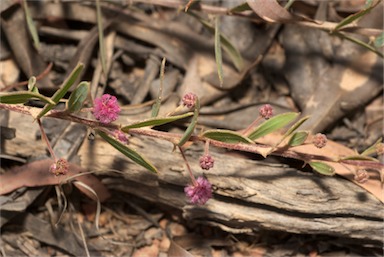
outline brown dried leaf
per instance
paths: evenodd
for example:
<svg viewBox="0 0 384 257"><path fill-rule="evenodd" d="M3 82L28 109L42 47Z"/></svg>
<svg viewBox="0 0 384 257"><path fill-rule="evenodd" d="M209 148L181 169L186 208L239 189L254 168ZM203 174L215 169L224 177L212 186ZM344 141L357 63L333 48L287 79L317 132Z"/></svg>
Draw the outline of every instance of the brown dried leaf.
<svg viewBox="0 0 384 257"><path fill-rule="evenodd" d="M268 22L279 22L283 23L295 21L298 19L281 6L274 0L247 0L248 5L252 8L255 13L263 19Z"/></svg>

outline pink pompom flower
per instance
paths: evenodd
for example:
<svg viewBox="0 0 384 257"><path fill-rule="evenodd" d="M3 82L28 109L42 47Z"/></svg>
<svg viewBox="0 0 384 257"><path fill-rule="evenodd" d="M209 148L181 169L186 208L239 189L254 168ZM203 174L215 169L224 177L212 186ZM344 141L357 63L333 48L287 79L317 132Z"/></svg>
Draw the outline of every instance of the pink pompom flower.
<svg viewBox="0 0 384 257"><path fill-rule="evenodd" d="M93 114L97 120L101 122L101 123L108 124L116 120L121 110L118 104L117 99L116 97L108 94L104 94L103 96L94 100Z"/></svg>
<svg viewBox="0 0 384 257"><path fill-rule="evenodd" d="M210 182L206 179L203 177L198 177L195 182L196 182L195 185L188 185L184 190L186 195L189 200L190 203L194 204L203 205L211 198L212 198L212 186Z"/></svg>

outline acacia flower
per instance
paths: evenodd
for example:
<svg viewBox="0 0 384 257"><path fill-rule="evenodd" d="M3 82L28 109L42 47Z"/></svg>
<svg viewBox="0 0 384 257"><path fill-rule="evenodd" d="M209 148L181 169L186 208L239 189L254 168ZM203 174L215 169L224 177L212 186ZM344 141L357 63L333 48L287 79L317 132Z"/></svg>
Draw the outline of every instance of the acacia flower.
<svg viewBox="0 0 384 257"><path fill-rule="evenodd" d="M268 119L272 117L273 115L273 109L271 105L267 104L266 104L260 108L259 111L260 116L267 120Z"/></svg>
<svg viewBox="0 0 384 257"><path fill-rule="evenodd" d="M327 141L327 137L324 134L318 133L313 137L312 142L317 148L322 148L326 145Z"/></svg>
<svg viewBox="0 0 384 257"><path fill-rule="evenodd" d="M205 154L199 158L200 166L203 169L208 170L214 166L214 160L212 156L208 154Z"/></svg>
<svg viewBox="0 0 384 257"><path fill-rule="evenodd" d="M120 130L115 130L115 131L114 135L116 139L117 139L121 142L125 144L129 143L128 142L128 138L127 134L126 134Z"/></svg>
<svg viewBox="0 0 384 257"><path fill-rule="evenodd" d="M358 169L354 177L354 180L359 183L362 184L368 181L369 179L369 175L366 170L362 169Z"/></svg>
<svg viewBox="0 0 384 257"><path fill-rule="evenodd" d="M56 161L56 162L51 165L49 170L50 172L51 173L57 176L62 175L63 175L67 174L69 169L69 165L68 161L62 158L61 158Z"/></svg>
<svg viewBox="0 0 384 257"><path fill-rule="evenodd" d="M210 182L209 184L209 181L203 177L198 177L195 182L196 182L195 185L189 185L184 189L185 193L189 200L191 204L197 204L202 205L206 203L211 197L212 199L212 186Z"/></svg>
<svg viewBox="0 0 384 257"><path fill-rule="evenodd" d="M190 92L186 94L185 94L182 99L182 101L183 105L190 109L191 109L195 106L197 98L197 95L191 92Z"/></svg>
<svg viewBox="0 0 384 257"><path fill-rule="evenodd" d="M117 99L116 97L108 94L104 94L103 96L94 100L93 114L97 120L101 122L101 123L108 124L116 120L121 110L118 104Z"/></svg>

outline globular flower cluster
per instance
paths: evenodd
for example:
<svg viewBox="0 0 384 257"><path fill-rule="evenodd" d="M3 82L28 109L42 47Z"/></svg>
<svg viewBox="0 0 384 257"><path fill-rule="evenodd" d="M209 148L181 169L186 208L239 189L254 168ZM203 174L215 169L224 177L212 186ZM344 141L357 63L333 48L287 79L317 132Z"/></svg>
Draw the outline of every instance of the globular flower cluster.
<svg viewBox="0 0 384 257"><path fill-rule="evenodd" d="M327 141L327 137L324 134L318 133L313 137L312 142L317 148L324 148L322 147L326 146Z"/></svg>
<svg viewBox="0 0 384 257"><path fill-rule="evenodd" d="M56 162L51 165L49 170L50 172L51 173L57 176L62 175L63 175L67 174L69 169L69 165L68 161L62 158L61 158L56 161Z"/></svg>
<svg viewBox="0 0 384 257"><path fill-rule="evenodd" d="M205 170L209 170L209 169L213 168L214 164L214 160L212 156L208 154L206 154L202 156L199 159L200 167Z"/></svg>
<svg viewBox="0 0 384 257"><path fill-rule="evenodd" d="M361 169L357 170L357 171L354 177L354 179L355 181L361 184L366 183L369 179L369 175L366 170L362 169Z"/></svg>
<svg viewBox="0 0 384 257"><path fill-rule="evenodd" d="M97 120L101 122L101 123L108 124L116 120L121 110L118 104L117 99L116 97L108 94L104 94L103 96L94 100L93 114Z"/></svg>
<svg viewBox="0 0 384 257"><path fill-rule="evenodd" d="M128 138L127 134L126 134L123 132L119 130L115 130L115 131L114 135L116 139L117 139L124 144L128 144Z"/></svg>
<svg viewBox="0 0 384 257"><path fill-rule="evenodd" d="M203 205L211 198L212 198L212 186L210 182L206 179L203 177L198 177L196 180L196 185L188 185L184 190L190 202L190 203L194 204Z"/></svg>
<svg viewBox="0 0 384 257"><path fill-rule="evenodd" d="M190 109L191 109L195 106L197 99L197 95L193 93L189 92L190 93L185 94L182 99L182 101L183 105Z"/></svg>
<svg viewBox="0 0 384 257"><path fill-rule="evenodd" d="M271 105L267 104L266 104L260 108L259 111L260 116L267 120L268 119L272 117L273 115L273 109Z"/></svg>

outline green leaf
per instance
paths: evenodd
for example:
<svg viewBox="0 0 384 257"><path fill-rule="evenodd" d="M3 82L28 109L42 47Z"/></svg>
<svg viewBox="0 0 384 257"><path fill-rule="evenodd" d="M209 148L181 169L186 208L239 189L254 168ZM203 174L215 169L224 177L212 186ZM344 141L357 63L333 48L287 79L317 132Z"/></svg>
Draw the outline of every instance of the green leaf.
<svg viewBox="0 0 384 257"><path fill-rule="evenodd" d="M157 173L157 169L147 160L142 156L134 150L125 145L109 136L104 132L98 130L97 133L107 142L113 146L113 147L126 156L136 163L147 169L152 172Z"/></svg>
<svg viewBox="0 0 384 257"><path fill-rule="evenodd" d="M253 141L233 131L227 130L222 130L216 129L218 130L210 130L206 131L201 135L210 139L227 143L253 143Z"/></svg>
<svg viewBox="0 0 384 257"><path fill-rule="evenodd" d="M39 49L40 47L40 43L38 34L37 30L30 13L28 5L26 0L23 0L24 9L26 18L27 25L36 49Z"/></svg>
<svg viewBox="0 0 384 257"><path fill-rule="evenodd" d="M80 82L76 89L72 92L67 103L67 110L72 113L75 112L79 111L82 107L88 95L89 89L89 82L81 81L83 82Z"/></svg>
<svg viewBox="0 0 384 257"><path fill-rule="evenodd" d="M222 58L221 46L220 29L220 16L216 16L215 19L215 56L218 73L219 80L220 82L220 86L224 85L223 84L223 77Z"/></svg>
<svg viewBox="0 0 384 257"><path fill-rule="evenodd" d="M247 2L245 2L241 4L232 8L231 10L230 8L230 12L233 13L247 11L252 10L249 6Z"/></svg>
<svg viewBox="0 0 384 257"><path fill-rule="evenodd" d="M330 176L334 175L335 173L335 171L333 167L325 163L321 162L310 162L309 164L312 168L314 170L319 173L323 175Z"/></svg>
<svg viewBox="0 0 384 257"><path fill-rule="evenodd" d="M383 47L384 45L384 32L382 33L378 36L376 38L374 41L374 46L377 48Z"/></svg>
<svg viewBox="0 0 384 257"><path fill-rule="evenodd" d="M299 114L300 113L288 112L290 113L285 113L278 115L275 116L267 120L256 128L255 130L250 133L248 137L252 140L256 140L256 139L266 135L275 131L281 128L282 128L294 120Z"/></svg>
<svg viewBox="0 0 384 257"><path fill-rule="evenodd" d="M341 160L350 160L365 161L369 161L378 162L380 161L374 158L369 156L359 155L351 155L353 156L349 156L341 158Z"/></svg>
<svg viewBox="0 0 384 257"><path fill-rule="evenodd" d="M300 145L304 143L308 136L308 132L304 131L297 131L299 132L295 132L291 137L288 143L289 146L296 146Z"/></svg>
<svg viewBox="0 0 384 257"><path fill-rule="evenodd" d="M28 100L37 99L38 99L49 104L54 104L54 102L49 98L42 95L38 93L26 91L17 91L19 92L14 92L0 93L0 103L7 104L19 104L27 102Z"/></svg>
<svg viewBox="0 0 384 257"><path fill-rule="evenodd" d="M157 126L172 122L177 120L192 116L194 114L191 112L189 112L181 115L172 116L168 117L156 117L137 122L134 123L123 127L120 129L124 132L128 132L130 130L128 129L144 127L149 126Z"/></svg>
<svg viewBox="0 0 384 257"><path fill-rule="evenodd" d="M99 45L102 69L105 76L107 73L106 54L104 40L104 32L102 18L101 10L100 5L100 0L96 0L96 13L97 19L98 31Z"/></svg>
<svg viewBox="0 0 384 257"><path fill-rule="evenodd" d="M188 141L192 134L197 123L197 121L199 114L200 105L199 98L197 98L196 101L195 105L194 114L190 124L187 128L179 142L178 145L180 147L186 143Z"/></svg>
<svg viewBox="0 0 384 257"><path fill-rule="evenodd" d="M152 110L151 117L157 117L161 106L162 97L163 87L164 78L165 70L165 66L166 58L163 58L161 65L160 72L160 85L155 103L152 107Z"/></svg>
<svg viewBox="0 0 384 257"><path fill-rule="evenodd" d="M49 104L45 105L42 111L38 114L36 118L39 119L49 111L62 99L73 84L82 71L84 66L82 63L79 63L64 82L60 89L59 88L51 98L54 103L55 104Z"/></svg>
<svg viewBox="0 0 384 257"><path fill-rule="evenodd" d="M28 91L36 93L39 93L38 88L36 86L36 77L32 76L28 81Z"/></svg>
<svg viewBox="0 0 384 257"><path fill-rule="evenodd" d="M227 53L229 57L238 71L242 71L244 66L244 62L242 57L240 53L236 47L231 43L229 39L225 37L221 32L220 35L220 39L221 45L226 53ZM215 28L208 22L195 14L191 13L193 12L187 12L202 23L205 28L213 34L215 33Z"/></svg>
<svg viewBox="0 0 384 257"><path fill-rule="evenodd" d="M344 19L340 22L338 24L334 29L334 31L336 31L345 26L361 18L371 11L380 1L377 1L376 4L372 5L372 2L364 9L354 14L350 15Z"/></svg>
<svg viewBox="0 0 384 257"><path fill-rule="evenodd" d="M375 48L369 44L365 43L365 42L353 37L346 35L348 34L342 33L336 33L336 35L337 35L352 42L365 48L375 53L379 56L382 57L384 57L383 53L379 51Z"/></svg>
<svg viewBox="0 0 384 257"><path fill-rule="evenodd" d="M281 139L276 145L277 146L284 140L300 127L309 117L310 116L306 116L302 118L289 128L282 138Z"/></svg>
<svg viewBox="0 0 384 257"><path fill-rule="evenodd" d="M382 138L379 138L373 145L369 147L360 154L364 156L375 154L377 153L376 148L377 145L382 143Z"/></svg>

